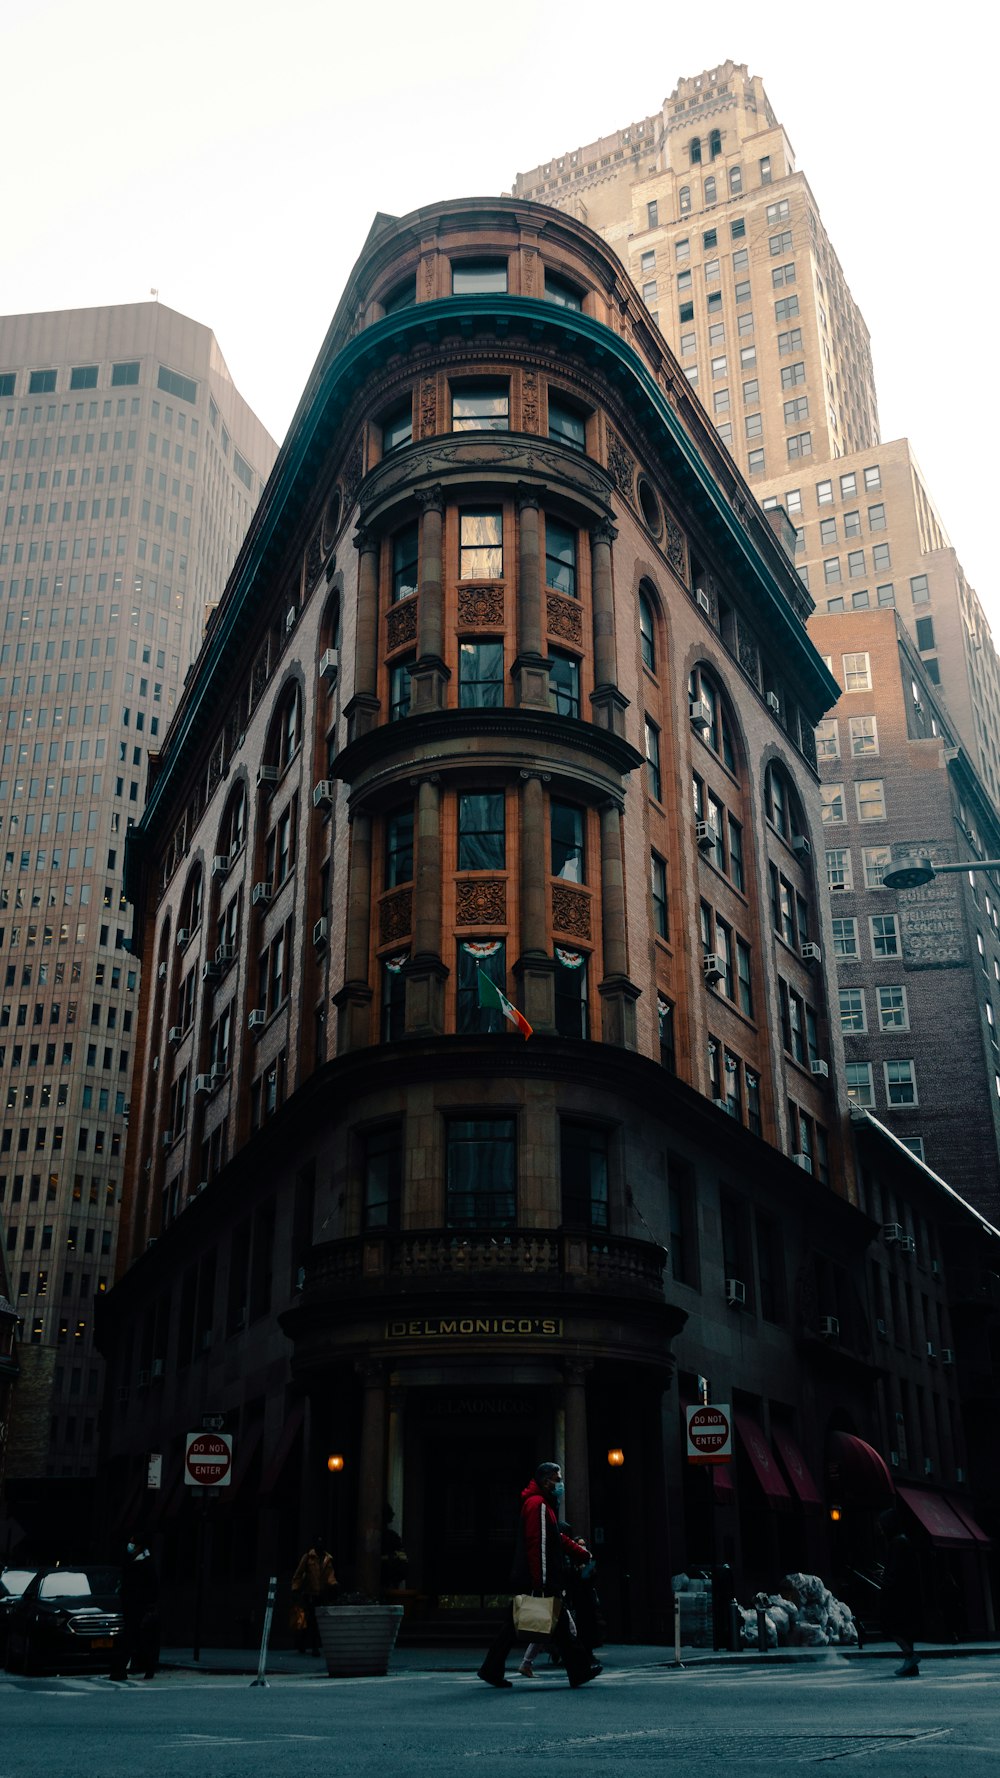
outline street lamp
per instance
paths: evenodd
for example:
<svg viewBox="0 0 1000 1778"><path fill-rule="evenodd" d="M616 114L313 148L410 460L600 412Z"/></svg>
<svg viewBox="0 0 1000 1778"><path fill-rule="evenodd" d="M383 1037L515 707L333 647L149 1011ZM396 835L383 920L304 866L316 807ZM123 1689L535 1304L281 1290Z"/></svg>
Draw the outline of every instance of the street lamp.
<svg viewBox="0 0 1000 1778"><path fill-rule="evenodd" d="M932 863L924 857L901 862L883 875L883 885L895 891L925 886L941 874L1000 869L1000 859L973 860L961 863Z"/></svg>
<svg viewBox="0 0 1000 1778"><path fill-rule="evenodd" d="M331 1484L329 1504L329 1513L330 1523L329 1528L330 1542L336 1563L341 1559L341 1552L339 1547L341 1530L341 1489L336 1484L335 1478L339 1477L344 1470L345 1464L344 1456L339 1453L331 1453L327 1459L327 1468L331 1478Z"/></svg>

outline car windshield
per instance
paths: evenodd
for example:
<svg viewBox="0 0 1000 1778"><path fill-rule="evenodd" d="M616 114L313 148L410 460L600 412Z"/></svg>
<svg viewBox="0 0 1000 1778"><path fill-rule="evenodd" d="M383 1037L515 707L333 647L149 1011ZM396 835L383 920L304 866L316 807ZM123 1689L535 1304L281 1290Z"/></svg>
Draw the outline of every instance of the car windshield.
<svg viewBox="0 0 1000 1778"><path fill-rule="evenodd" d="M0 1576L0 1597L6 1596L19 1597L33 1578L36 1571L32 1570L7 1569Z"/></svg>
<svg viewBox="0 0 1000 1778"><path fill-rule="evenodd" d="M94 1568L87 1570L60 1570L44 1576L39 1587L39 1597L46 1600L59 1599L71 1599L82 1600L94 1596L106 1596L119 1593L120 1587L120 1573L114 1568Z"/></svg>

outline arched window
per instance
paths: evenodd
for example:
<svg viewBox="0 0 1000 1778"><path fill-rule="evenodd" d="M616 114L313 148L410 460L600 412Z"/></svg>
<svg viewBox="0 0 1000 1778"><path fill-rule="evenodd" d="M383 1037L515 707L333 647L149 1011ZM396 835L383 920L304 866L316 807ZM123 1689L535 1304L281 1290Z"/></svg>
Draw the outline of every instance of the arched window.
<svg viewBox="0 0 1000 1778"><path fill-rule="evenodd" d="M273 721L265 753L265 763L283 772L297 754L301 740L302 723L301 692L297 684L286 690Z"/></svg>
<svg viewBox="0 0 1000 1778"><path fill-rule="evenodd" d="M791 846L797 837L804 835L804 824L799 797L790 779L782 766L775 762L770 762L765 773L764 790L765 810L768 820L782 839Z"/></svg>
<svg viewBox="0 0 1000 1778"><path fill-rule="evenodd" d="M217 856L232 858L241 850L245 842L247 833L247 795L245 783L241 780L236 786L227 805L219 832L219 838Z"/></svg>
<svg viewBox="0 0 1000 1778"><path fill-rule="evenodd" d="M741 169L738 165L734 165L729 170L729 189L731 195L739 195L742 191L742 173Z"/></svg>
<svg viewBox="0 0 1000 1778"><path fill-rule="evenodd" d="M705 179L704 186L704 202L706 206L716 203L716 181L714 176L710 176Z"/></svg>
<svg viewBox="0 0 1000 1778"><path fill-rule="evenodd" d="M656 671L655 621L652 603L647 593L640 588L638 599L641 652L643 664L652 672Z"/></svg>
<svg viewBox="0 0 1000 1778"><path fill-rule="evenodd" d="M697 668L692 672L689 682L689 693L692 727L698 732L705 743L722 761L729 771L735 774L737 770L737 754L734 723L731 717L727 701L713 676L703 668Z"/></svg>
<svg viewBox="0 0 1000 1778"><path fill-rule="evenodd" d="M689 186L682 186L679 191L679 203L680 213L683 215L690 213L691 209L691 192Z"/></svg>
<svg viewBox="0 0 1000 1778"><path fill-rule="evenodd" d="M200 864L191 874L183 896L178 923L179 932L186 930L189 935L194 933L201 924L203 903L204 879Z"/></svg>
<svg viewBox="0 0 1000 1778"><path fill-rule="evenodd" d="M710 132L709 145L710 158L715 159L721 152L721 130L714 129Z"/></svg>
<svg viewBox="0 0 1000 1778"><path fill-rule="evenodd" d="M689 157L691 165L701 164L702 158L702 151L700 139L696 137L690 140L689 147Z"/></svg>

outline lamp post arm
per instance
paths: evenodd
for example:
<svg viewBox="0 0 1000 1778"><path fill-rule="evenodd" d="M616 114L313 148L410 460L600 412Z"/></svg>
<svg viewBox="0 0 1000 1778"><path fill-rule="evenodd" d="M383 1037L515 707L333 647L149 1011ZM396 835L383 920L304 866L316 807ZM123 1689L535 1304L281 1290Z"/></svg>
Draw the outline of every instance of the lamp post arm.
<svg viewBox="0 0 1000 1778"><path fill-rule="evenodd" d="M947 873L963 873L967 871L982 871L992 869L1000 869L1000 859L987 859L961 863L953 863L937 864L930 866L935 876Z"/></svg>

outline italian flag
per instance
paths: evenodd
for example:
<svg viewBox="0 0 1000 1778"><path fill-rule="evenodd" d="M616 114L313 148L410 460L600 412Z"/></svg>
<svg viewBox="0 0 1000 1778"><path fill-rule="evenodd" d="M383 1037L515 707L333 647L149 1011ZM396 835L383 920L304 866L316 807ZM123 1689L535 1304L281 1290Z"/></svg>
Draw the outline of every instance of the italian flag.
<svg viewBox="0 0 1000 1778"><path fill-rule="evenodd" d="M533 1034L533 1029L525 1017L502 992L482 969L478 966L478 1003L480 1007L498 1010L508 1019L526 1040Z"/></svg>

